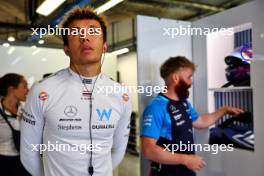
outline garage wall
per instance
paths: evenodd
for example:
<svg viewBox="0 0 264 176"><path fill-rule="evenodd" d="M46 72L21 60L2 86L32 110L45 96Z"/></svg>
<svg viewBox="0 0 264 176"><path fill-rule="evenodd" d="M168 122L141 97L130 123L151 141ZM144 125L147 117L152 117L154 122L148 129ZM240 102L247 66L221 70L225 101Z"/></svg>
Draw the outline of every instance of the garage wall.
<svg viewBox="0 0 264 176"><path fill-rule="evenodd" d="M169 19L162 19L154 17L141 16L137 16L137 57L138 79L138 85L147 86L163 86L164 83L160 76L159 69L162 63L171 56L183 55L192 60L192 41L191 36L187 35L178 35L173 37L164 35L164 28L180 28L180 26L186 28L190 26L190 22L186 22L173 20ZM139 94L139 114L142 115L143 110L155 95L154 94L150 97L145 94ZM147 176L149 169L149 165L148 161L141 157L141 176Z"/></svg>
<svg viewBox="0 0 264 176"><path fill-rule="evenodd" d="M129 86L137 87L137 63L136 52L130 52L130 53L123 55L119 56L117 60L117 71L119 71L120 75L120 82L123 83L124 83ZM136 91L132 91L131 93L132 99L132 108L134 112L138 113L138 95Z"/></svg>
<svg viewBox="0 0 264 176"><path fill-rule="evenodd" d="M218 175L221 176L235 176L239 175L244 176L252 175L257 176L262 176L264 172L263 163L264 154L262 151L264 144L261 134L263 137L263 130L257 125L255 127L255 138L256 144L254 153L245 151L237 150L233 152L227 152L214 156L208 155L204 153L201 153L206 159L209 164L199 175L204 176ZM192 27L232 27L248 23L252 23L253 35L253 52L255 56L264 54L264 26L263 19L264 13L263 9L264 5L264 1L260 0L258 1L254 1L206 18L194 22ZM208 100L207 93L208 89L207 78L207 45L206 36L193 36L193 60L199 66L195 75L194 76L194 105L200 113L208 112ZM208 130L202 130L197 132L196 133L196 138L198 143L208 143ZM264 113L262 109L258 108L254 108L254 124L260 124L264 124L263 116L258 115ZM253 94L254 92L254 86L253 88Z"/></svg>

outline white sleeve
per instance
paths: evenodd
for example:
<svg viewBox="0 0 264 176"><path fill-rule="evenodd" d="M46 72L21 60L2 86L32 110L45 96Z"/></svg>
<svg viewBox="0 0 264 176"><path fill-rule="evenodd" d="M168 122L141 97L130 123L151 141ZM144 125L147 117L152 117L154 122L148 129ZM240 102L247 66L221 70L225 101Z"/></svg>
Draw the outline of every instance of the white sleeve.
<svg viewBox="0 0 264 176"><path fill-rule="evenodd" d="M44 122L42 109L44 101L43 103L39 98L39 93L41 93L37 90L37 86L34 86L30 91L28 95L23 113L21 124L21 134L20 155L21 161L26 169L30 173L34 176L39 176L44 175L43 169L43 165L40 157L39 146L42 142L42 138Z"/></svg>
<svg viewBox="0 0 264 176"><path fill-rule="evenodd" d="M130 130L130 121L132 109L131 101L129 100L127 101L123 101L124 103L123 108L124 106L124 109L120 119L117 127L114 134L112 150L111 152L112 164L113 169L114 169L119 165L123 158L125 153L128 141L129 134Z"/></svg>

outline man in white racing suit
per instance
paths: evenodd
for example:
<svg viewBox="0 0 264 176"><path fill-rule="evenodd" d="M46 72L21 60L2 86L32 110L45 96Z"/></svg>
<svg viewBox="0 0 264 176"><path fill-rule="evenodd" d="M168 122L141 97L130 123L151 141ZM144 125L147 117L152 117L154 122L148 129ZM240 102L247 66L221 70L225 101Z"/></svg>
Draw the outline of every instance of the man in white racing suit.
<svg viewBox="0 0 264 176"><path fill-rule="evenodd" d="M62 23L62 28L95 29L101 29L101 35L88 35L84 36L76 35L63 35L64 47L64 51L70 58L70 67L62 70L54 74L34 85L28 96L23 114L23 121L21 125L21 160L26 169L34 176L44 175L51 176L85 176L89 175L98 176L112 176L112 171L121 161L124 155L128 139L131 110L131 103L129 95L124 91L106 92L104 88L111 87L121 88L121 85L115 82L105 75L101 73L101 55L107 50L106 39L106 27L103 19L88 8L81 9L77 8L72 11L67 15Z"/></svg>

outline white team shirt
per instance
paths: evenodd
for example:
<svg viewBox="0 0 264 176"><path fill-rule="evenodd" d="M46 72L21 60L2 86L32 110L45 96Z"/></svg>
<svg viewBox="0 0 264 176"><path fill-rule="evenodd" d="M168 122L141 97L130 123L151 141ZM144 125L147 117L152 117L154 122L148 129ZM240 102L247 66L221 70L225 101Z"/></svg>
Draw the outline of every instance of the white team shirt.
<svg viewBox="0 0 264 176"><path fill-rule="evenodd" d="M89 129L90 97L79 76L69 68L60 71L38 83L33 86L28 95L21 125L21 160L26 169L34 176L43 175L44 168L44 175L51 176L67 176L69 175L88 176L88 170L90 155L90 138ZM91 121L93 144L93 162L94 172L93 176L111 176L113 168L117 166L121 161L124 155L128 139L131 110L131 102L127 93L119 92L111 93L107 95L99 91L99 88L112 86L119 87L122 86L112 80L104 74L100 74L95 84L92 102L92 116ZM56 147L43 152L43 161L41 160L40 153L36 148L40 149L36 144L52 144ZM90 78L82 77L90 92L92 84L89 84L90 80L94 83L96 77ZM88 147L88 151L84 152L83 147Z"/></svg>

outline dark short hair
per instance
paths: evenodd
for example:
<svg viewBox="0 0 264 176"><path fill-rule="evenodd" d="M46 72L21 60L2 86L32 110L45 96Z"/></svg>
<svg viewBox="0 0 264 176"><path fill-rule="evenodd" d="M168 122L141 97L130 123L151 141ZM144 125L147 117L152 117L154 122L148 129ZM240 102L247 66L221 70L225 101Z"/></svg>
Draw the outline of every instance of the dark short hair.
<svg viewBox="0 0 264 176"><path fill-rule="evenodd" d="M178 56L174 57L171 57L168 59L161 65L160 70L160 74L163 79L166 80L167 78L171 73L179 71L182 68L191 68L194 72L196 66L189 60L186 57L182 56Z"/></svg>
<svg viewBox="0 0 264 176"><path fill-rule="evenodd" d="M60 27L64 28L68 28L71 23L75 20L81 20L85 19L94 20L98 21L102 30L103 34L103 40L105 43L107 36L107 29L105 20L103 16L99 16L91 7L87 7L83 8L77 7L72 10L65 15L61 23L60 22ZM68 45L68 40L67 35L62 35L62 40L63 38L64 45Z"/></svg>
<svg viewBox="0 0 264 176"><path fill-rule="evenodd" d="M21 75L14 73L9 73L0 78L0 96L6 96L8 92L8 88L12 86L16 88L17 88L19 84L23 79L24 77Z"/></svg>

